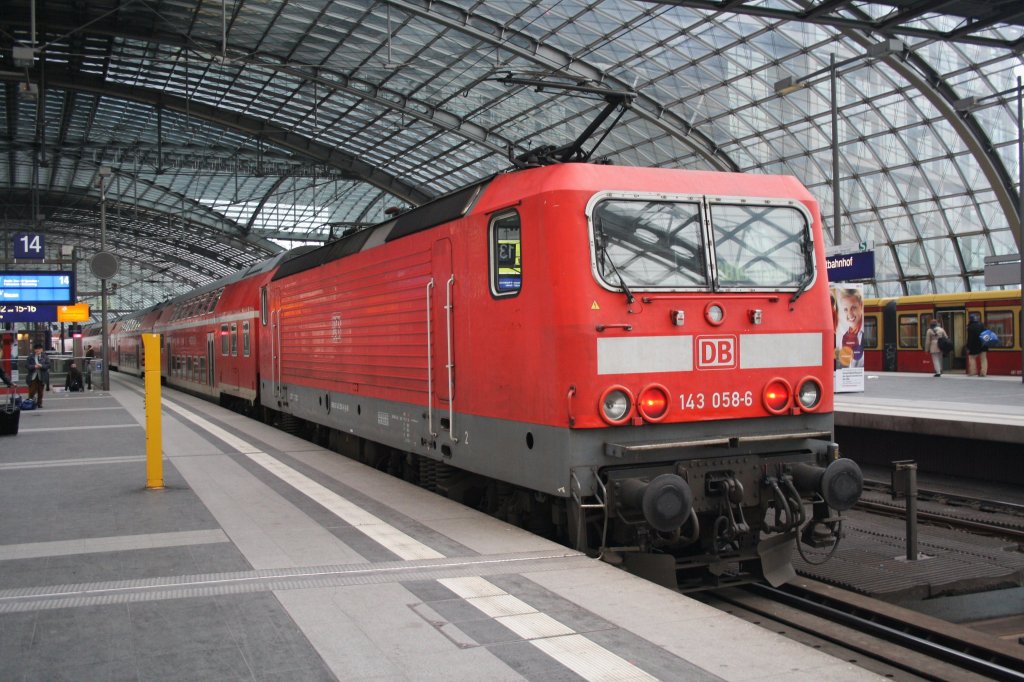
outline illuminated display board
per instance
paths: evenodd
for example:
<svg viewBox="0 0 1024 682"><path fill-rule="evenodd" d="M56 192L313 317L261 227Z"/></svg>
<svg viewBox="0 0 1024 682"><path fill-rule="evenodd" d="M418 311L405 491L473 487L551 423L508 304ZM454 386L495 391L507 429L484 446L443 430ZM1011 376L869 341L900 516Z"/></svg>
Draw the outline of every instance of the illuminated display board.
<svg viewBox="0 0 1024 682"><path fill-rule="evenodd" d="M57 305L17 304L8 304L0 303L0 322L50 322L56 320L57 316Z"/></svg>
<svg viewBox="0 0 1024 682"><path fill-rule="evenodd" d="M0 304L35 303L64 304L72 304L76 302L74 273L67 271L36 272L32 271L1 271L0 276Z"/></svg>

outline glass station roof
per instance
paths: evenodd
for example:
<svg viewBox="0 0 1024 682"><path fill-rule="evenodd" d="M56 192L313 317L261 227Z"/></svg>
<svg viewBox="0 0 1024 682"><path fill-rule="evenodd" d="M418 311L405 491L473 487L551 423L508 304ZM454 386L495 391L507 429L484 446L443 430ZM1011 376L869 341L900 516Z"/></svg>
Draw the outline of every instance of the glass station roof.
<svg viewBox="0 0 1024 682"><path fill-rule="evenodd" d="M122 259L112 309L125 312L207 283L291 245L324 240L384 219L387 208L412 206L511 166L510 156L546 144L563 144L578 136L606 103L573 91L502 83L503 76L636 91L631 106L595 152L620 164L793 174L819 199L828 243L834 241L832 148L837 145L841 243L874 243L877 277L866 289L870 296L983 289L984 258L1017 252L1020 180L1017 75L1024 76L1024 14L1004 2L774 0L669 2L548 0L519 2L318 0L5 0L0 25L6 105L0 109L0 232L42 231L52 246L75 245L82 291L97 289L85 262L104 245ZM831 131L832 54L836 62L837 135ZM101 168L107 213L101 227Z"/></svg>

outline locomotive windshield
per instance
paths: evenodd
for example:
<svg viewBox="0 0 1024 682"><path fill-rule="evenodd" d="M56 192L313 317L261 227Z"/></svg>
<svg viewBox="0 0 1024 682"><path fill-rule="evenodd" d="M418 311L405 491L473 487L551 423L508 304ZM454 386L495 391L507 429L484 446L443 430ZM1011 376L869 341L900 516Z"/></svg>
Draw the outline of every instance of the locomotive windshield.
<svg viewBox="0 0 1024 682"><path fill-rule="evenodd" d="M593 210L593 219L597 275L610 286L638 289L791 289L804 286L813 276L809 224L805 213L795 206L744 203L650 200L608 198L597 203ZM707 243L713 244L713 253L708 253Z"/></svg>

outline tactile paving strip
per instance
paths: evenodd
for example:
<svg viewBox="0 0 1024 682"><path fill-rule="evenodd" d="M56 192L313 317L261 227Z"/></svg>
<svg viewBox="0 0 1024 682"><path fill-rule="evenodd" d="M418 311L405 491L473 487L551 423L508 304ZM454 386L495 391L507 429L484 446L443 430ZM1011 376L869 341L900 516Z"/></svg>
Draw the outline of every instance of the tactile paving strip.
<svg viewBox="0 0 1024 682"><path fill-rule="evenodd" d="M210 574L0 590L0 613L6 613L167 599L201 597L280 590L388 583L403 581L491 575L526 572L567 570L592 565L593 560L579 553L556 550L495 556L328 566L291 569L273 569Z"/></svg>

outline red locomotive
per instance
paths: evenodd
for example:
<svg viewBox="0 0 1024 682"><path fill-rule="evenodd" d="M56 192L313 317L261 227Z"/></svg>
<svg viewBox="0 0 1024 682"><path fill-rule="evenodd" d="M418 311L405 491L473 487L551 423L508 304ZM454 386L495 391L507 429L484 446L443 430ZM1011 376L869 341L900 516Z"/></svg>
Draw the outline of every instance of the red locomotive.
<svg viewBox="0 0 1024 682"><path fill-rule="evenodd" d="M817 203L794 178L564 163L502 174L316 249L290 251L226 280L117 322L112 332L111 365L134 370L139 362L138 330L162 333L164 378L171 385L249 406L346 454L528 527L555 531L578 547L686 587L752 575L778 583L791 576L790 554L801 528L806 541L829 545L839 536L837 512L853 506L861 492L861 471L833 443L832 326Z"/></svg>

